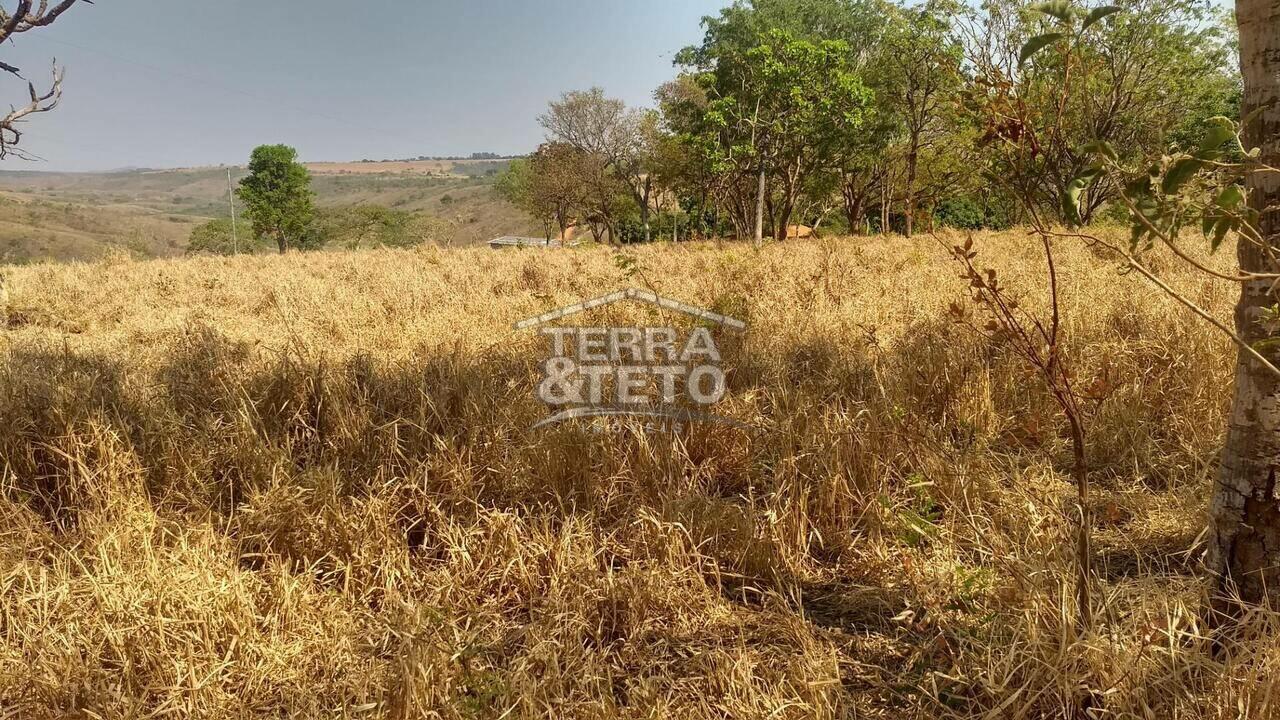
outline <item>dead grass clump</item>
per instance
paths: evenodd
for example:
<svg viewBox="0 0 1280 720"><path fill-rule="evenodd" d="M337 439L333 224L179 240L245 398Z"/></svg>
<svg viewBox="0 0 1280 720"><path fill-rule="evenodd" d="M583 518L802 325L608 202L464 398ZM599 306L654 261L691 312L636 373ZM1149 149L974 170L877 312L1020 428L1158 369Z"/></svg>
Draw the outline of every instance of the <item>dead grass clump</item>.
<svg viewBox="0 0 1280 720"><path fill-rule="evenodd" d="M0 708L19 717L717 717L1265 717L1275 703L1277 618L1259 611L1233 640L1211 639L1197 618L1203 589L1194 575L1194 549L1225 408L1232 348L1203 325L1079 246L1060 248L1069 357L1091 390L1091 468L1097 491L1099 632L1075 640L1068 445L1051 400L1008 348L958 330L944 318L965 284L936 242L874 238L788 242L756 252L743 244L634 247L628 271L603 247L499 254L488 250L379 251L12 268L12 303L60 322L8 324L0 338ZM730 391L716 410L756 429L695 425L670 435L630 425L602 434L583 424L529 430L547 411L534 397L542 341L510 324L557 306L641 283L661 293L749 321L750 332L723 344ZM979 237L980 244L1034 310L1043 271L1037 249L1015 233ZM626 325L683 322L642 305L602 307L592 323ZM1169 280L1224 315L1233 299L1191 276Z"/></svg>

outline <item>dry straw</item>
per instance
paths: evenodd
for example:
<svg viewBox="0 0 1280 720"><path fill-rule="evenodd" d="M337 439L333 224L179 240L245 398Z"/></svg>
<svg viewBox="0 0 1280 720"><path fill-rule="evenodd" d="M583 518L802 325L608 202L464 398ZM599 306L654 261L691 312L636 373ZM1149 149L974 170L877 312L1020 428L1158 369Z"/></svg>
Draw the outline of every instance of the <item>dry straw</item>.
<svg viewBox="0 0 1280 720"><path fill-rule="evenodd" d="M1216 655L1196 619L1203 591L1193 560L1227 401L1233 350L1216 332L1078 244L1060 247L1072 367L1105 381L1088 438L1096 496L1099 632L1074 640L1070 500L1061 423L1035 380L1008 350L952 327L945 309L964 292L957 268L933 241L874 238L745 245L650 246L630 252L656 293L746 321L750 332L723 346L730 393L716 412L762 428L755 435L720 426L693 427L674 436L629 427L603 436L578 426L528 431L546 411L535 399L539 339L510 330L515 321L632 285L608 249L532 251L384 251L9 268L10 311L0 344L0 717L813 718L1267 717L1276 711L1280 622L1261 611ZM979 247L1034 308L1043 271L1036 246L1014 233L978 237ZM1173 269L1172 284L1216 314L1229 313L1232 288ZM664 312L649 305L617 303L596 310L599 324L644 325Z"/></svg>

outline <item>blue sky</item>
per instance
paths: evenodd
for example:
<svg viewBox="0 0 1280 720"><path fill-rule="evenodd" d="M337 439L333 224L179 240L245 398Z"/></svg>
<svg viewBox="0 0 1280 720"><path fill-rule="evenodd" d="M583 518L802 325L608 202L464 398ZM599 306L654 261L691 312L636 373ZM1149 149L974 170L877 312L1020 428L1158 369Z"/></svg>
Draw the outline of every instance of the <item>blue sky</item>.
<svg viewBox="0 0 1280 720"><path fill-rule="evenodd" d="M125 167L171 167L243 162L254 145L270 142L293 144L307 160L348 160L480 152L521 153L533 149L543 136L535 118L561 91L599 86L632 104L650 104L652 89L673 75L672 54L701 37L700 18L727 4L725 0L391 0L338 2L334 0L98 0L97 4L77 6L51 26L21 35L0 50L0 60L17 65L40 86L53 56L68 67L63 106L29 122L23 146L46 162L1 161L0 169L101 170ZM0 78L0 103L20 102L24 88L13 78Z"/></svg>

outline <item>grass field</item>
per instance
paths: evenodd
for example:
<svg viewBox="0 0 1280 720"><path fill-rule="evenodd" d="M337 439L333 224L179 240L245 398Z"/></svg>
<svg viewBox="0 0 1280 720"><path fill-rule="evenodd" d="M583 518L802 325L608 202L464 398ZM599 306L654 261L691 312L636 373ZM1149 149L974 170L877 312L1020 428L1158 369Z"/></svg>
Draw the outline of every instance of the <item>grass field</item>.
<svg viewBox="0 0 1280 720"><path fill-rule="evenodd" d="M0 355L0 715L13 717L728 718L1268 718L1280 700L1280 621L1261 611L1216 651L1197 617L1204 590L1194 559L1228 400L1234 349L1212 329L1080 245L1060 246L1069 355L1081 378L1105 377L1111 390L1092 403L1089 443L1096 504L1098 631L1074 638L1070 458L1052 402L1008 348L951 325L945 308L965 295L957 269L934 239L865 238L790 242L755 251L738 243L641 246L625 272L605 247L554 251L417 250L8 267L10 298ZM628 427L606 435L573 425L530 431L546 411L534 397L541 343L510 324L551 308L642 282L664 295L740 316L751 324L742 341L724 346L730 392L715 410L756 428L696 424L672 435ZM1044 267L1032 241L1011 233L979 235L978 248L1035 310ZM1168 265L1169 281L1216 314L1228 316L1234 291ZM598 324L646 324L652 311L625 303L594 311Z"/></svg>

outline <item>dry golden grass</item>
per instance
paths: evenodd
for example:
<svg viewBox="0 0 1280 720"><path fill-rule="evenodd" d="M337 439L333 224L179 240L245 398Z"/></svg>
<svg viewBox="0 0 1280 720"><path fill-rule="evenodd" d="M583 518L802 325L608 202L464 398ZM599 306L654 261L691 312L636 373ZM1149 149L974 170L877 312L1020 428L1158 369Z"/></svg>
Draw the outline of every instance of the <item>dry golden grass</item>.
<svg viewBox="0 0 1280 720"><path fill-rule="evenodd" d="M693 426L674 436L628 428L606 435L571 426L529 431L546 410L534 399L539 342L510 323L556 306L633 284L603 247L560 251L417 250L7 268L11 298L0 353L0 717L710 718L995 717L1222 718L1272 716L1280 699L1280 620L1261 612L1215 655L1196 616L1204 590L1193 559L1228 397L1233 350L1215 331L1080 246L1061 245L1070 356L1084 378L1106 374L1115 390L1096 405L1089 443L1097 499L1100 629L1073 639L1070 489L1060 423L1034 377L1004 348L951 326L944 308L964 293L956 268L935 241L874 238L791 242L755 252L742 245L648 246L632 252L659 293L745 317L751 332L725 349L731 392L716 411L759 426L754 435L724 426ZM1043 266L1032 241L1014 233L979 237L979 249L1036 307ZM1168 265L1173 283L1217 314L1228 314L1233 292ZM602 324L651 321L645 306L616 305L596 311Z"/></svg>

